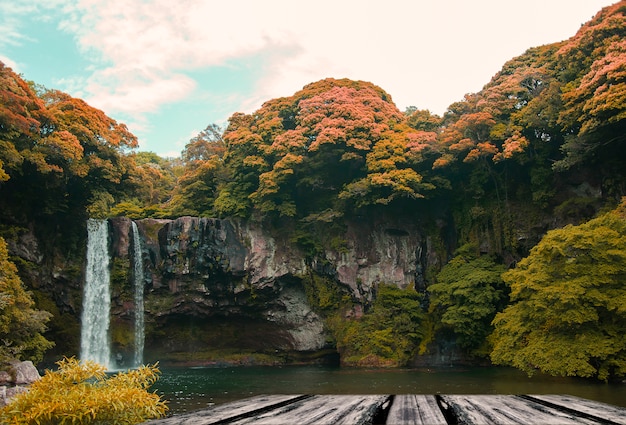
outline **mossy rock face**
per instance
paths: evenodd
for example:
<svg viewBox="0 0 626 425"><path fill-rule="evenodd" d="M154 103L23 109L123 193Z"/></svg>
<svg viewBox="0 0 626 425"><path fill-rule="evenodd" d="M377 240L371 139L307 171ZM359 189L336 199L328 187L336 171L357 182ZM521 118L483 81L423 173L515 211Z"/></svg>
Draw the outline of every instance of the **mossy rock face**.
<svg viewBox="0 0 626 425"><path fill-rule="evenodd" d="M322 313L332 313L344 308L348 308L352 307L352 301L348 291L331 278L312 273L303 277L302 281L309 305L315 310Z"/></svg>
<svg viewBox="0 0 626 425"><path fill-rule="evenodd" d="M258 318L242 317L216 317L203 319L179 316L169 318L153 332L146 335L145 362L158 361L164 365L231 363L236 364L283 364L289 361L285 358L286 354L292 352L293 341L284 326Z"/></svg>
<svg viewBox="0 0 626 425"><path fill-rule="evenodd" d="M55 343L55 346L50 349L46 354L45 359L59 359L65 356L78 355L80 348L80 322L76 316L67 312L62 312L52 298L47 294L39 290L32 291L35 302L36 308L45 311L49 312L53 315L47 325L47 330L44 336Z"/></svg>
<svg viewBox="0 0 626 425"><path fill-rule="evenodd" d="M117 299L121 302L133 300L133 297L131 283L131 266L129 258L113 258L111 265L110 284L112 297Z"/></svg>
<svg viewBox="0 0 626 425"><path fill-rule="evenodd" d="M134 356L135 345L134 326L132 322L126 320L122 320L118 318L113 318L110 325L111 354L117 363L117 367L131 366Z"/></svg>

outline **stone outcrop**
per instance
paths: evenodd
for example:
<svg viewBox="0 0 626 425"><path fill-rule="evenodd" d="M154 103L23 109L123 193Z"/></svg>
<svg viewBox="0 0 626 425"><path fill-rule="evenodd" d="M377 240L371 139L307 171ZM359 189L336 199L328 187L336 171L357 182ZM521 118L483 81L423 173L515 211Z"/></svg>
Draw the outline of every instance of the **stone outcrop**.
<svg viewBox="0 0 626 425"><path fill-rule="evenodd" d="M10 402L15 395L28 390L28 386L41 378L37 370L31 361L13 362L8 370L9 371L0 371L0 408Z"/></svg>

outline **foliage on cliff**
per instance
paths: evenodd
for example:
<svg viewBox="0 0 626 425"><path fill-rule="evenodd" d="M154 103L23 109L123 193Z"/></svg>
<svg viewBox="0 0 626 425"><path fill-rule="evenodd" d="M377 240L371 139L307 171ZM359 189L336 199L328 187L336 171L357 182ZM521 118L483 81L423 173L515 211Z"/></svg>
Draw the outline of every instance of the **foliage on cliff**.
<svg viewBox="0 0 626 425"><path fill-rule="evenodd" d="M59 370L55 371L48 370L42 378L31 385L29 391L18 395L6 406L0 410L0 422L10 424L134 424L163 416L167 411L167 407L157 394L149 392L149 387L158 379L159 369L155 366L143 366L138 369L107 376L105 368L93 362L80 362L73 358L58 361Z"/></svg>
<svg viewBox="0 0 626 425"><path fill-rule="evenodd" d="M331 78L309 84L292 96L270 100L252 114L234 113L225 130L211 124L188 143L178 164L146 153L129 153L138 143L126 128L80 100L24 81L3 64L0 70L0 179L4 182L0 195L4 205L15 206L19 201L30 216L85 210L92 216L127 215L131 217L197 215L254 217L261 218L291 217L315 221L333 221L375 205L393 210L429 208L428 199L444 199L463 212L476 205L487 214L465 225L467 231L481 227L492 233L494 250L514 249L513 218L506 210L512 201L531 198L538 207L557 208L562 201L557 195L574 173L601 162L595 183L616 200L625 189L623 183L625 101L624 1L604 9L569 40L534 48L506 63L484 89L450 105L443 118L413 107L401 114L386 91L368 82Z"/></svg>
<svg viewBox="0 0 626 425"><path fill-rule="evenodd" d="M343 364L354 366L386 367L393 366L405 366L417 353L420 344L424 336L424 323L426 319L426 315L421 306L422 297L412 288L405 290L386 284L380 284L377 289L377 293L372 305L361 317L357 317L347 320L340 314L332 317L328 321L337 341L337 348L341 355Z"/></svg>
<svg viewBox="0 0 626 425"><path fill-rule="evenodd" d="M583 224L550 231L516 267L503 275L503 279L511 288L511 304L494 319L495 330L492 336L494 347L491 357L495 363L511 365L532 374L537 370L554 375L596 377L602 380L626 376L626 347L624 343L626 330L626 198L617 209Z"/></svg>
<svg viewBox="0 0 626 425"><path fill-rule="evenodd" d="M46 350L55 345L41 335L46 329L46 325L51 315L47 312L35 309L31 294L27 291L18 275L16 266L9 260L6 241L0 236L0 364L4 363L16 358L22 360L30 360L36 363L41 361Z"/></svg>
<svg viewBox="0 0 626 425"><path fill-rule="evenodd" d="M428 290L431 295L430 304L430 311L437 318L435 322L441 327L451 329L456 336L460 346L470 352L485 355L489 354L489 347L486 347L486 339L492 330L491 323L496 313L504 308L507 300L507 295L501 275L505 270L505 266L498 264L490 255L478 255L476 246L467 245L458 249L453 258L445 265L437 276L437 282L429 285Z"/></svg>

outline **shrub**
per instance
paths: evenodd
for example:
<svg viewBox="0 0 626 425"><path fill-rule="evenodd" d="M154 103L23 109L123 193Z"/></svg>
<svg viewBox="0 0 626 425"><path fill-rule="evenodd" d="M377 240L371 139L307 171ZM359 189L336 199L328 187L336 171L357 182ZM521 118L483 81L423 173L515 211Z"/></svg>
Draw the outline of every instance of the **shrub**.
<svg viewBox="0 0 626 425"><path fill-rule="evenodd" d="M422 296L411 286L404 290L388 284L379 284L376 297L370 310L359 319L344 320L341 315L337 315L330 319L329 324L337 340L337 348L341 354L343 363L347 365L368 366L405 366L416 353L424 336L424 329L425 315L421 306Z"/></svg>
<svg viewBox="0 0 626 425"><path fill-rule="evenodd" d="M601 380L622 379L626 374L626 237L626 197L617 209L577 226L569 225L563 228L549 231L524 259L502 276L511 289L511 304L494 318L495 329L491 337L494 347L491 357L493 363L514 366L531 375L537 371L557 376L595 377Z"/></svg>
<svg viewBox="0 0 626 425"><path fill-rule="evenodd" d="M149 387L158 379L159 369L154 365L107 376L105 367L89 361L80 362L74 358L67 358L58 362L59 367L57 371L47 371L41 379L32 384L29 391L18 395L12 402L0 410L0 423L13 424L94 424L98 423L115 424L136 424L148 419L162 417L168 409L158 394L148 392Z"/></svg>

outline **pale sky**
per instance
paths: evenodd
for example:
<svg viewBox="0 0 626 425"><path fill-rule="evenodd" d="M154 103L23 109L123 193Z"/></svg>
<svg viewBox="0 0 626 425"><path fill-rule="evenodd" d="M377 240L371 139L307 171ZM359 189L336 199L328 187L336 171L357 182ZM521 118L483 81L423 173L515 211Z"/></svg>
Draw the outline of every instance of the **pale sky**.
<svg viewBox="0 0 626 425"><path fill-rule="evenodd" d="M293 94L307 84L328 77L370 81L389 93L400 110L412 105L442 115L449 104L461 100L466 93L478 92L507 61L532 47L568 39L602 8L616 2L612 0L411 0L319 0L315 1L273 0L0 0L0 59L28 80L78 96L128 127L139 138L140 148L164 156L178 156L188 141L210 123L224 124L234 112L251 113L268 100Z"/></svg>

